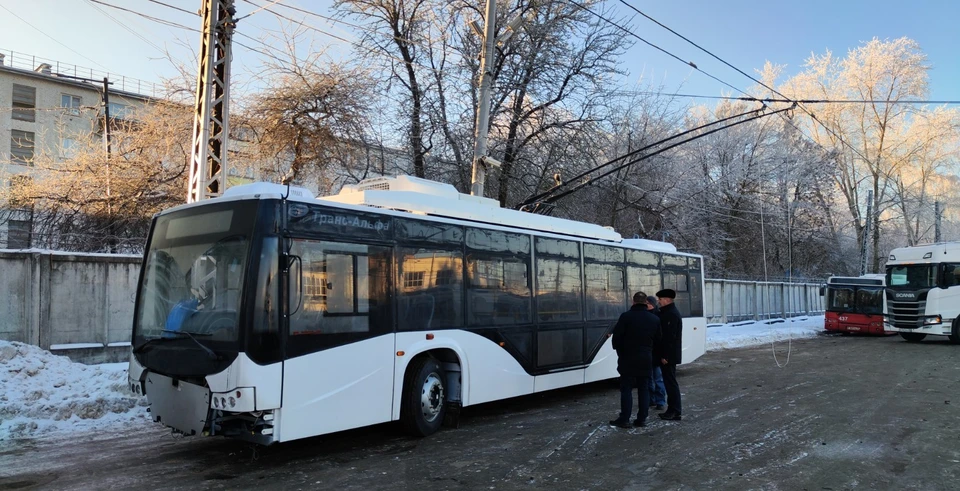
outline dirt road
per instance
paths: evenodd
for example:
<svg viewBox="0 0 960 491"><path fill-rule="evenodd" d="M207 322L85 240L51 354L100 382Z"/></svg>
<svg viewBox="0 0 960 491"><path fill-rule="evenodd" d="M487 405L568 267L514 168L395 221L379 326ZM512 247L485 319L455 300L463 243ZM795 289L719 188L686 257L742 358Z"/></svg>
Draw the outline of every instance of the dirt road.
<svg viewBox="0 0 960 491"><path fill-rule="evenodd" d="M61 441L0 442L0 489L250 489L565 489L956 489L960 484L960 347L941 342L907 343L898 338L825 337L793 342L786 367L788 343L776 343L776 361L771 346L713 352L680 371L684 398L683 422L654 421L648 428L624 430L606 425L618 410L618 392L612 383L596 384L465 409L460 429L447 429L427 439L407 438L394 425L383 425L269 447L255 447L231 440L175 437L155 427L122 434Z"/></svg>

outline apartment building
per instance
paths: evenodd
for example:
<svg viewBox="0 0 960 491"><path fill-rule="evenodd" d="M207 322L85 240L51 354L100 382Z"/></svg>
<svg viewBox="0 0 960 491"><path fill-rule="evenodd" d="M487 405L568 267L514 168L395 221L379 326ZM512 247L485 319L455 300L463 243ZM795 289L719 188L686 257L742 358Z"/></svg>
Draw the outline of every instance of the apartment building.
<svg viewBox="0 0 960 491"><path fill-rule="evenodd" d="M110 82L108 93L110 118L122 119L135 118L137 110L156 96L158 87L150 83L11 51L0 51L0 186L12 186L19 180L33 178L38 171L32 163L41 154L50 159L63 161L70 158L72 149L81 138L99 138L103 128L103 78ZM31 209L18 207L16 203L0 203L0 248L18 249L31 247L32 213Z"/></svg>

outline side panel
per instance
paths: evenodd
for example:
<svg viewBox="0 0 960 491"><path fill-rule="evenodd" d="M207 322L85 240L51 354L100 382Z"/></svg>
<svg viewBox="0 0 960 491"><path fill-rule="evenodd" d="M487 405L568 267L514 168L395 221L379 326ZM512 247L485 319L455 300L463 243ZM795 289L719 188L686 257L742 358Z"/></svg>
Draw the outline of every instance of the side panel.
<svg viewBox="0 0 960 491"><path fill-rule="evenodd" d="M584 384L585 369L577 369L537 376L535 378L534 391L538 392L576 385Z"/></svg>
<svg viewBox="0 0 960 491"><path fill-rule="evenodd" d="M698 318L684 318L682 321L683 326L682 343L682 364L686 364L695 361L706 352L707 335L706 320L703 316Z"/></svg>
<svg viewBox="0 0 960 491"><path fill-rule="evenodd" d="M255 387L256 402L255 406L257 410L275 409L280 407L283 367L281 362L265 365L258 365L248 358L245 353L240 353L234 363L225 370L219 373L207 376L206 379L211 391L217 393L226 392L241 388Z"/></svg>
<svg viewBox="0 0 960 491"><path fill-rule="evenodd" d="M612 337L607 337L590 365L585 369L584 378L584 382L587 383L614 378L619 376L617 369L618 358L616 353L612 346Z"/></svg>
<svg viewBox="0 0 960 491"><path fill-rule="evenodd" d="M279 441L286 441L390 421L393 403L394 375L394 335L389 334L293 358L284 362L283 377L282 426L276 429Z"/></svg>

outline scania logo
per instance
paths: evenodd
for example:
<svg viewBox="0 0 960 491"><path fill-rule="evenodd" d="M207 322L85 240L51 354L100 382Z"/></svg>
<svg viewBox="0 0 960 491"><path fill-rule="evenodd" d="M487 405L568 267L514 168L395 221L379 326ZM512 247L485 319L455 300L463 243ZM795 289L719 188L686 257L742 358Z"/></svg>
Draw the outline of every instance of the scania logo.
<svg viewBox="0 0 960 491"><path fill-rule="evenodd" d="M895 294L895 298L900 299L911 299L915 298L915 294L911 293L907 293L899 292Z"/></svg>

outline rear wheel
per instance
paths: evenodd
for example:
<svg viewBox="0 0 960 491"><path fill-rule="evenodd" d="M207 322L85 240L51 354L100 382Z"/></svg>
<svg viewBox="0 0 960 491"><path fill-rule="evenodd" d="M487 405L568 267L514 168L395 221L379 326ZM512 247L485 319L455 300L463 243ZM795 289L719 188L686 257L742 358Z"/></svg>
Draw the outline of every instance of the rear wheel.
<svg viewBox="0 0 960 491"><path fill-rule="evenodd" d="M908 342L919 342L923 340L927 335L923 333L914 333L900 332L900 336Z"/></svg>
<svg viewBox="0 0 960 491"><path fill-rule="evenodd" d="M403 398L401 402L401 421L406 430L416 436L427 436L437 431L443 423L446 410L445 391L445 373L439 362L434 358L423 356L414 360L407 369L405 379Z"/></svg>

